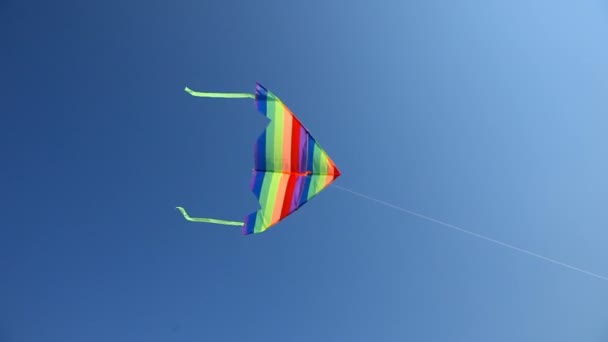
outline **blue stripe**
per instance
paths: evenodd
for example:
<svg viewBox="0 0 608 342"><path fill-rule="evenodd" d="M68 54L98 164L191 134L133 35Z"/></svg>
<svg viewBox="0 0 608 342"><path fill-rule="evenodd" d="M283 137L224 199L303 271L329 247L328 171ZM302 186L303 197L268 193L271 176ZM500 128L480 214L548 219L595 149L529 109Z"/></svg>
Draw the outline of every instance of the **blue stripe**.
<svg viewBox="0 0 608 342"><path fill-rule="evenodd" d="M256 151L256 158L254 162L255 168L257 170L266 170L266 138L267 132L265 129L264 131L258 138L257 142L255 146Z"/></svg>
<svg viewBox="0 0 608 342"><path fill-rule="evenodd" d="M256 93L259 94L266 96L266 95L268 92L268 90L263 86L259 83L256 83Z"/></svg>
<svg viewBox="0 0 608 342"><path fill-rule="evenodd" d="M242 233L244 235L253 234L254 232L255 222L257 214L257 211L248 215L245 220L245 225L243 226Z"/></svg>
<svg viewBox="0 0 608 342"><path fill-rule="evenodd" d="M267 100L266 95L256 95L256 104L257 110L266 116L267 110Z"/></svg>
<svg viewBox="0 0 608 342"><path fill-rule="evenodd" d="M265 174L264 172L255 172L254 176L254 182L252 187L252 191L256 197L256 198L260 198L261 191Z"/></svg>
<svg viewBox="0 0 608 342"><path fill-rule="evenodd" d="M312 178L311 176L307 176L306 178L305 176L304 182L300 196L300 200L299 203L298 208L305 204L308 200L308 194Z"/></svg>
<svg viewBox="0 0 608 342"><path fill-rule="evenodd" d="M263 115L267 116L267 108L268 92L263 86L258 83L256 83L256 104L258 111L260 111Z"/></svg>
<svg viewBox="0 0 608 342"><path fill-rule="evenodd" d="M263 114L266 115L267 109L267 103L266 105L267 97L267 90L262 86L258 83L256 83L256 101L255 99L257 109Z"/></svg>
<svg viewBox="0 0 608 342"><path fill-rule="evenodd" d="M307 133L307 142L306 171L313 171L314 157L314 147L316 143L315 141L310 134Z"/></svg>

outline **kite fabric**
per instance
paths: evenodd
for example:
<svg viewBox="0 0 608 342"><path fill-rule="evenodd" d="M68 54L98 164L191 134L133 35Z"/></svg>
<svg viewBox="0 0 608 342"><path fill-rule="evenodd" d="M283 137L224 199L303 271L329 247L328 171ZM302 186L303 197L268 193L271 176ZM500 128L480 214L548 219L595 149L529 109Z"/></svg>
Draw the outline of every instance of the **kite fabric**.
<svg viewBox="0 0 608 342"><path fill-rule="evenodd" d="M327 187L340 176L340 172L328 155L290 110L280 99L257 82L255 94L241 93L218 93L196 92L186 87L185 91L195 97L229 98L254 98L257 109L271 121L257 141L254 150L254 168L251 183L251 190L258 199L261 208L247 216L243 222L222 220L207 218L191 218L183 207L177 207L187 221L242 226L243 235L262 233L297 210Z"/></svg>

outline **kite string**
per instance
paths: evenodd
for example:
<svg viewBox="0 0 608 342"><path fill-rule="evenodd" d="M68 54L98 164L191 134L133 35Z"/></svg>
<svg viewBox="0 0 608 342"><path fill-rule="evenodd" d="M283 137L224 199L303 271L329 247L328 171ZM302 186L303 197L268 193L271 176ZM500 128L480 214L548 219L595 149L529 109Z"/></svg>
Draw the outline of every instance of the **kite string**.
<svg viewBox="0 0 608 342"><path fill-rule="evenodd" d="M608 281L608 277L603 276L562 262L539 254L486 236L464 229L442 221L429 217L395 205L372 197L355 191L338 185L332 184L335 188L378 203L388 207L438 224L452 229L505 247L540 259L567 268L607 281Z"/></svg>

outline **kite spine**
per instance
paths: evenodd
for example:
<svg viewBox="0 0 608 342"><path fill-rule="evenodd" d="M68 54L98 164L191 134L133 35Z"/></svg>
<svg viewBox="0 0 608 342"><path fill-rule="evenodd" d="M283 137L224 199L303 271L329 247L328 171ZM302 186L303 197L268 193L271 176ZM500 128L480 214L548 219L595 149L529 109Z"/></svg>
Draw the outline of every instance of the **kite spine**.
<svg viewBox="0 0 608 342"><path fill-rule="evenodd" d="M244 226L244 222L223 220L210 218L194 218L188 215L187 211L182 207L176 207L182 214L186 220L193 222L208 223L225 225L236 226Z"/></svg>

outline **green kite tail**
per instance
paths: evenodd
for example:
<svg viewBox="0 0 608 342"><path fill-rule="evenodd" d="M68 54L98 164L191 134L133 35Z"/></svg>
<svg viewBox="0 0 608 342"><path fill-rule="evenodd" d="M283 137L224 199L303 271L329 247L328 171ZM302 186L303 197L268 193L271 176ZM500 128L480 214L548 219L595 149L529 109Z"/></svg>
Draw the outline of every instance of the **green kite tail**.
<svg viewBox="0 0 608 342"><path fill-rule="evenodd" d="M204 92L200 92L194 91L187 87L185 87L185 91L187 92L193 96L199 97L222 98L248 98L255 99L255 94L247 93L220 93Z"/></svg>
<svg viewBox="0 0 608 342"><path fill-rule="evenodd" d="M190 217L186 211L183 207L176 207L182 214L186 220L193 222L196 222L209 223L226 225L235 226L244 226L244 222L232 221L223 220L210 218L196 218Z"/></svg>
<svg viewBox="0 0 608 342"><path fill-rule="evenodd" d="M194 91L187 87L185 87L185 91L191 95L197 97L220 98L230 98L234 99L245 98L255 99L255 94L245 93L226 93L204 92L200 92ZM222 220L218 219L208 218L196 218L190 217L186 211L183 207L176 207L182 214L186 220L193 222L211 223L216 224L235 226L244 226L244 222Z"/></svg>

